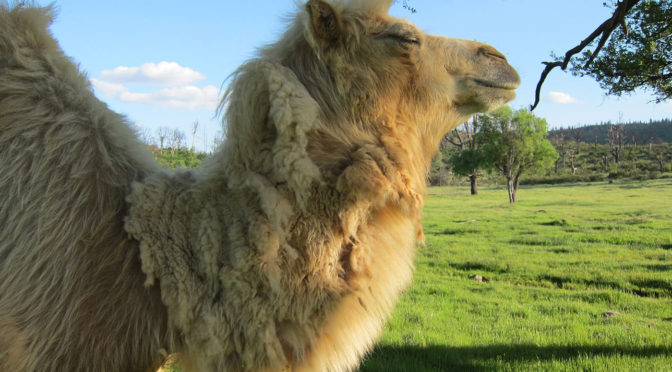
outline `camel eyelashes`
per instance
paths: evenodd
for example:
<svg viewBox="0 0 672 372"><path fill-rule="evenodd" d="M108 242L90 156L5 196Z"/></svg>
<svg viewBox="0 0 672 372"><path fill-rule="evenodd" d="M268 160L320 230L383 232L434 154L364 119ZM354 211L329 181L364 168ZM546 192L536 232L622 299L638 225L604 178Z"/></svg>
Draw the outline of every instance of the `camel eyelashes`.
<svg viewBox="0 0 672 372"><path fill-rule="evenodd" d="M413 35L391 34L387 34L383 36L386 37L384 38L390 39L402 44L407 44L420 45L420 41L419 38Z"/></svg>

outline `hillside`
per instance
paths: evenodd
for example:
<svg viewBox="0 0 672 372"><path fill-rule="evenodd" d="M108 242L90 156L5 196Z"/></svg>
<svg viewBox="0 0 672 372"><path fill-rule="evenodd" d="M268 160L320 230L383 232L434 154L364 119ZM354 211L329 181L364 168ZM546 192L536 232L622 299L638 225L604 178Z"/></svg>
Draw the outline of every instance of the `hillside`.
<svg viewBox="0 0 672 372"><path fill-rule="evenodd" d="M549 131L549 139L556 150L558 157L551 168L543 171L531 170L523 175L521 184L599 181L606 179L643 179L667 177L672 169L672 118L648 123L634 123L618 125L607 123L571 128L566 128ZM440 150L433 161L429 179L430 185L469 184L466 177L459 177L454 174L449 159L459 146L455 138L468 138L461 126L451 133L442 141ZM491 185L503 182L499 173L477 172L478 183Z"/></svg>
<svg viewBox="0 0 672 372"><path fill-rule="evenodd" d="M647 123L641 122L636 122L623 124L623 132L625 143L641 145L652 143L672 143L672 119L667 118L659 121L651 121ZM606 123L557 129L549 131L549 139L558 139L564 135L568 140L576 141L577 137L579 142L605 144L609 144L609 131L618 127L619 125L608 122Z"/></svg>

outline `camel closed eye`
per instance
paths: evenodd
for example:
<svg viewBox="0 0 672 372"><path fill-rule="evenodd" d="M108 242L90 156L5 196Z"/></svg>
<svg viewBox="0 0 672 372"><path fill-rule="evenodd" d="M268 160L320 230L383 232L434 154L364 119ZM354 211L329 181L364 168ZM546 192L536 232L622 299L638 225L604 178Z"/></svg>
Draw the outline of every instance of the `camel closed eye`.
<svg viewBox="0 0 672 372"><path fill-rule="evenodd" d="M393 40L402 44L407 44L420 45L420 41L419 38L413 35L392 34L388 34L384 36L389 39Z"/></svg>

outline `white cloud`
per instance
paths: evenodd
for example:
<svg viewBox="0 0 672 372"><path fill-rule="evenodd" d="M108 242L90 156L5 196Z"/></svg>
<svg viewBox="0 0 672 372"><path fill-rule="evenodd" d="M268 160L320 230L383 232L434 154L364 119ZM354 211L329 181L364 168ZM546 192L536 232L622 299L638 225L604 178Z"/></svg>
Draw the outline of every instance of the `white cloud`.
<svg viewBox="0 0 672 372"><path fill-rule="evenodd" d="M99 92L100 92L103 97L109 98L113 97L117 94L122 92L127 91L127 88L121 84L111 83L91 78L91 82L94 88Z"/></svg>
<svg viewBox="0 0 672 372"><path fill-rule="evenodd" d="M135 84L143 84L167 86L178 86L188 84L205 79L204 75L190 68L181 66L177 63L163 61L158 63L146 63L138 67L119 66L112 70L106 70L101 72L100 79L110 83L125 84L130 83Z"/></svg>
<svg viewBox="0 0 672 372"><path fill-rule="evenodd" d="M550 92L548 96L548 98L551 102L561 104L583 103L570 95L570 94L562 92Z"/></svg>
<svg viewBox="0 0 672 372"><path fill-rule="evenodd" d="M220 93L219 89L212 85L209 85L201 88L194 86L187 86L167 88L146 93L135 93L127 90L122 92L119 96L120 101L131 102L162 106L174 108L197 109L205 109L214 110L218 105Z"/></svg>
<svg viewBox="0 0 672 372"><path fill-rule="evenodd" d="M173 62L162 62L158 63L146 63L138 67L130 67L120 66L112 70L103 71L98 79L90 79L98 94L107 99L115 98L121 101L175 108L188 109L204 109L215 110L219 101L220 93L219 89L212 85L200 87L189 84L204 79L206 77L190 68L181 66ZM146 89L141 93L129 88L126 84L136 84L148 86L161 86L161 89Z"/></svg>

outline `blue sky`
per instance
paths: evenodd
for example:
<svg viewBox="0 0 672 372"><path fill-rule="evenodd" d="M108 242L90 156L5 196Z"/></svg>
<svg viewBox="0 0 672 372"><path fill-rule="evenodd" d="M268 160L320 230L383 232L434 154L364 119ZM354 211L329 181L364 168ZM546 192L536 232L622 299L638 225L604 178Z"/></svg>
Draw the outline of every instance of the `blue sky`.
<svg viewBox="0 0 672 372"><path fill-rule="evenodd" d="M208 151L221 127L214 113L223 82L245 60L254 57L256 48L275 41L284 30L288 17L298 9L293 0L219 1L201 1L195 2L143 0L88 1L78 0L56 0L58 14L52 30L65 52L75 60L92 80L97 95L114 110L124 114L141 129L155 136L159 126L182 129L191 142L192 123L197 120L200 124L195 147ZM550 59L551 52L561 54L577 44L609 16L609 9L602 6L603 0L566 0L561 2L546 0L410 0L417 11L414 15L399 4L392 5L391 14L408 19L429 33L486 42L503 52L521 76L522 83L511 106L515 108L527 107L533 100L535 87L543 67L542 62ZM654 104L650 94L642 92L620 98L606 97L596 82L588 78L576 78L557 69L550 74L543 87L542 100L534 114L547 119L551 128L608 121L631 121L672 117L672 102Z"/></svg>

